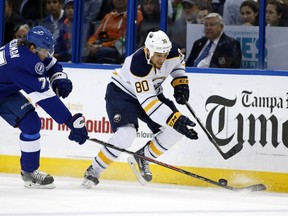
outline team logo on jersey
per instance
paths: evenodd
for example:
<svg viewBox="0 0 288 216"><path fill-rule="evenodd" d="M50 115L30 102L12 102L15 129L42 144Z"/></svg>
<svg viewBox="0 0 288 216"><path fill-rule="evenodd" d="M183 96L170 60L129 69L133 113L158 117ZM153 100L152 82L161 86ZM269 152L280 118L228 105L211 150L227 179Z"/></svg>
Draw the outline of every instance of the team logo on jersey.
<svg viewBox="0 0 288 216"><path fill-rule="evenodd" d="M224 57L219 57L218 60L219 64L222 65L226 64L226 58Z"/></svg>
<svg viewBox="0 0 288 216"><path fill-rule="evenodd" d="M115 123L119 123L121 120L121 115L119 114L115 114L113 118L113 120Z"/></svg>
<svg viewBox="0 0 288 216"><path fill-rule="evenodd" d="M43 74L45 70L44 64L42 62L38 62L35 66L35 72L40 75L44 75Z"/></svg>

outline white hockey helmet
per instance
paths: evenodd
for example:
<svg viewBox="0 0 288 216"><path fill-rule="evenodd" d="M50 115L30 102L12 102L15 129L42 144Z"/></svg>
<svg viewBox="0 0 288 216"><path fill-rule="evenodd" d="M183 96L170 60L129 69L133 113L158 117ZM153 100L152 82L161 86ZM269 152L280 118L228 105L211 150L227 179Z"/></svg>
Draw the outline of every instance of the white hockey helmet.
<svg viewBox="0 0 288 216"><path fill-rule="evenodd" d="M153 56L155 52L160 53L169 53L172 47L172 44L168 36L163 31L159 30L154 32L149 32L146 38L145 42L145 46L149 51L150 55L149 59L151 59Z"/></svg>

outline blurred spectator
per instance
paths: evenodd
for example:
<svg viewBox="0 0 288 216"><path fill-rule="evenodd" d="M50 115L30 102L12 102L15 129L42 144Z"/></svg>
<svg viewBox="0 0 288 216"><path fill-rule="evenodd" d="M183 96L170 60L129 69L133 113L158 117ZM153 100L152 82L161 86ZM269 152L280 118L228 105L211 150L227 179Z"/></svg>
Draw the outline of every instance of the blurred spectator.
<svg viewBox="0 0 288 216"><path fill-rule="evenodd" d="M140 10L144 19L141 22L138 27L138 47L140 47L144 46L144 44L147 34L151 31L156 31L160 29L160 4L159 0L142 0L140 4Z"/></svg>
<svg viewBox="0 0 288 216"><path fill-rule="evenodd" d="M204 19L208 14L212 12L211 8L205 7L201 7L197 15L197 19L195 20L197 20L197 24L204 24Z"/></svg>
<svg viewBox="0 0 288 216"><path fill-rule="evenodd" d="M182 0L170 0L172 7L173 13L172 18L172 22L173 22L180 19L182 15L182 12L183 8L181 2L182 4Z"/></svg>
<svg viewBox="0 0 288 216"><path fill-rule="evenodd" d="M46 9L45 0L22 0L19 6L19 12L28 22L30 26L34 26L38 25L39 21L45 17L46 15Z"/></svg>
<svg viewBox="0 0 288 216"><path fill-rule="evenodd" d="M87 41L91 35L95 32L105 15L113 10L113 7L112 0L84 0L84 27L84 36L83 40Z"/></svg>
<svg viewBox="0 0 288 216"><path fill-rule="evenodd" d="M46 0L46 10L49 15L45 17L41 20L39 24L45 27L51 31L55 40L59 37L60 31L64 23L64 21L66 18L64 11L62 8L63 4L62 5L62 0Z"/></svg>
<svg viewBox="0 0 288 216"><path fill-rule="evenodd" d="M167 14L168 18L172 20L173 14L173 9L172 5L171 0L164 0L167 1L167 8L168 6L167 11L168 9ZM159 0L160 6L161 4L161 0Z"/></svg>
<svg viewBox="0 0 288 216"><path fill-rule="evenodd" d="M187 24L197 24L197 15L199 11L199 9L198 0L182 0L183 12L183 16L178 20L173 23L173 27L171 31L171 41L178 46L183 54L187 53L186 52L186 48L187 30Z"/></svg>
<svg viewBox="0 0 288 216"><path fill-rule="evenodd" d="M226 0L210 0L212 8L212 11L221 15L222 17L223 15L224 5Z"/></svg>
<svg viewBox="0 0 288 216"><path fill-rule="evenodd" d="M88 40L94 33L100 24L105 15L110 12L113 11L113 5L112 0L84 0L84 22L83 20L84 25L82 37L83 44L82 53L82 58L84 62L87 58L89 52L87 48L86 44Z"/></svg>
<svg viewBox="0 0 288 216"><path fill-rule="evenodd" d="M224 5L223 16L223 20L225 25L242 25L242 24L240 13L240 9L239 11L240 6L244 0L226 0Z"/></svg>
<svg viewBox="0 0 288 216"><path fill-rule="evenodd" d="M86 62L95 63L106 63L117 64L122 63L125 57L125 42L126 30L127 8L127 0L113 0L114 10L106 15L103 19L101 23L94 34L90 37L87 43L89 54L87 58ZM141 22L143 18L141 13L142 12L138 11L137 16L137 21Z"/></svg>
<svg viewBox="0 0 288 216"><path fill-rule="evenodd" d="M66 18L62 27L60 30L59 36L56 41L54 57L58 59L58 61L66 62L71 61L72 53L72 36L73 26L74 6L74 0L65 0L64 7L65 14Z"/></svg>
<svg viewBox="0 0 288 216"><path fill-rule="evenodd" d="M13 39L15 38L15 33L20 26L27 23L27 22L24 17L23 17L15 11L13 9L13 0L5 0L5 17L4 36L4 44L8 43Z"/></svg>
<svg viewBox="0 0 288 216"><path fill-rule="evenodd" d="M25 38L26 36L26 35L30 29L30 26L28 24L24 24L22 25L16 30L15 34L15 38Z"/></svg>
<svg viewBox="0 0 288 216"><path fill-rule="evenodd" d="M203 7L211 7L212 8L211 4L211 0L198 0L198 3L200 8Z"/></svg>
<svg viewBox="0 0 288 216"><path fill-rule="evenodd" d="M259 22L259 7L257 2L253 0L247 0L241 3L240 10L241 18L243 25L258 26Z"/></svg>
<svg viewBox="0 0 288 216"><path fill-rule="evenodd" d="M101 4L98 12L96 18L97 21L101 21L105 16L107 14L112 11L113 11L114 7L113 2L113 0L95 0L101 2Z"/></svg>
<svg viewBox="0 0 288 216"><path fill-rule="evenodd" d="M223 20L220 14L215 13L211 13L205 17L204 24L204 30L205 36L195 41L193 45L192 50L186 62L186 66L190 66L204 68L240 68L241 65L242 55L240 44L238 41L228 36L223 32L224 28Z"/></svg>
<svg viewBox="0 0 288 216"><path fill-rule="evenodd" d="M287 5L277 0L269 0L267 1L266 10L266 18L267 26L288 26L288 14Z"/></svg>

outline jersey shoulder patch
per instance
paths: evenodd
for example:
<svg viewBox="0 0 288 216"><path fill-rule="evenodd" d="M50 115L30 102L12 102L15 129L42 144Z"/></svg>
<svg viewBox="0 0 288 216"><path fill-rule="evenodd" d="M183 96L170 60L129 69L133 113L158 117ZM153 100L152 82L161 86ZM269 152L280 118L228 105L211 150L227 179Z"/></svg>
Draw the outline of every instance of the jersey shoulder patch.
<svg viewBox="0 0 288 216"><path fill-rule="evenodd" d="M137 51L136 51L132 57L131 61L130 70L131 72L134 76L143 77L147 76L150 72L153 66L147 63L147 61L144 50L143 48L142 48Z"/></svg>
<svg viewBox="0 0 288 216"><path fill-rule="evenodd" d="M44 62L37 62L34 68L36 73L40 75L43 75L45 71L45 67L43 63Z"/></svg>

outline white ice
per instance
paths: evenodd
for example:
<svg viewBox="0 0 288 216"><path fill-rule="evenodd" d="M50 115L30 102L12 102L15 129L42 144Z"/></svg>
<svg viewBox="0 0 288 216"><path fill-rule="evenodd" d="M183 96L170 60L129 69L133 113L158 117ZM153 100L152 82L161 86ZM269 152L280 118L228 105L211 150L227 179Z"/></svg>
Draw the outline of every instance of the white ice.
<svg viewBox="0 0 288 216"><path fill-rule="evenodd" d="M129 182L101 180L99 185L92 189L85 189L80 186L82 179L78 178L55 177L56 188L51 190L47 189L28 189L23 187L23 183L20 175L8 174L0 173L0 216L6 215L53 216L85 216L89 215L120 216L184 216L188 215L199 216L270 216L288 216L288 194L282 193L261 192L241 193L230 191L220 188L204 188L152 183L143 186L136 182Z"/></svg>

